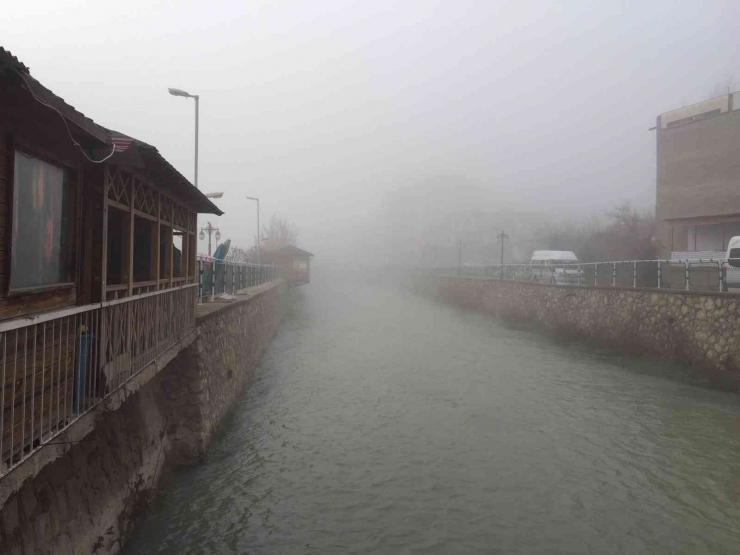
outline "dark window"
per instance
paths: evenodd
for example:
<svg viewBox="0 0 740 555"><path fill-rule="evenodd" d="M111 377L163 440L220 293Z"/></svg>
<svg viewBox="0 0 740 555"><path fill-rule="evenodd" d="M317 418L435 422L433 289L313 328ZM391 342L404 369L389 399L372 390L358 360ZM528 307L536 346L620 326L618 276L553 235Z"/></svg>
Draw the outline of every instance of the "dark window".
<svg viewBox="0 0 740 555"><path fill-rule="evenodd" d="M128 259L128 214L120 210L110 207L108 214L107 253L107 276L106 281L107 285L115 285L127 283L126 268L125 264Z"/></svg>
<svg viewBox="0 0 740 555"><path fill-rule="evenodd" d="M134 226L134 257L133 264L134 282L140 282L153 280L155 268L153 260L153 241L155 237L156 227L157 224L146 219L136 216Z"/></svg>
<svg viewBox="0 0 740 555"><path fill-rule="evenodd" d="M740 267L740 248L734 248L730 250L729 258L732 259L728 261L729 264L734 267Z"/></svg>
<svg viewBox="0 0 740 555"><path fill-rule="evenodd" d="M16 151L14 162L14 178L10 289L14 290L69 282L67 247L68 199L65 170L59 167Z"/></svg>

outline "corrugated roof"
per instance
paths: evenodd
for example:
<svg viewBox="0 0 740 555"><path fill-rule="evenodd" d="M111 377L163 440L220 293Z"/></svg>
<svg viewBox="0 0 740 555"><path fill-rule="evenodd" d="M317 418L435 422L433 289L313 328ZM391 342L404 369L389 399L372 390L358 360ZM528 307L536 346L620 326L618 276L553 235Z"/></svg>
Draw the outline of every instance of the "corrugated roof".
<svg viewBox="0 0 740 555"><path fill-rule="evenodd" d="M192 184L160 154L157 148L144 142L114 130L106 130L109 132L116 151L109 163L135 168L150 174L159 186L166 190L175 198L180 198L195 208L198 213L223 214L221 210L197 188Z"/></svg>
<svg viewBox="0 0 740 555"><path fill-rule="evenodd" d="M58 110L67 121L77 128L80 143L93 148L103 145L111 145L110 138L104 129L80 112L42 85L30 75L29 68L10 52L0 46L0 67L6 67L17 71L24 86L39 100Z"/></svg>

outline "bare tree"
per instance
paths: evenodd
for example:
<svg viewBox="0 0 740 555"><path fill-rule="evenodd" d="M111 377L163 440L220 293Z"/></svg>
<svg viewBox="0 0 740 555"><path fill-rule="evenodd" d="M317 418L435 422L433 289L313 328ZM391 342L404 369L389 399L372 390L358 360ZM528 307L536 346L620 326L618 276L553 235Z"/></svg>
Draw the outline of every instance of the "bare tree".
<svg viewBox="0 0 740 555"><path fill-rule="evenodd" d="M278 216L273 214L267 224L262 226L262 248L267 251L278 249L284 246L289 245L297 246L299 231L298 227L294 224L289 222L287 218Z"/></svg>
<svg viewBox="0 0 740 555"><path fill-rule="evenodd" d="M653 239L656 234L657 225L654 213L648 210L640 211L628 202L622 202L606 214L606 222L596 215L579 221L568 220L544 225L537 232L538 248L558 250L567 250L575 252L579 259L584 262L645 259L653 259L657 256L656 247Z"/></svg>
<svg viewBox="0 0 740 555"><path fill-rule="evenodd" d="M250 262L250 253L255 249L246 250L239 247L232 246L229 251L225 259L226 261L240 263Z"/></svg>

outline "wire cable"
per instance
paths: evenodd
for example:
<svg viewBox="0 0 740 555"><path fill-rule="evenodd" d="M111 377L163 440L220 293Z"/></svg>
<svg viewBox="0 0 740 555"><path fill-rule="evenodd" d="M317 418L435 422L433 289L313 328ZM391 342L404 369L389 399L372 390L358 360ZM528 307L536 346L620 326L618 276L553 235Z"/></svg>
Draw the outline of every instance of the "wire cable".
<svg viewBox="0 0 740 555"><path fill-rule="evenodd" d="M86 159L92 163L103 163L113 156L116 150L115 143L111 152L104 158L100 160L94 160L87 155L82 146L82 145L75 140L72 134L66 119L62 113L55 107L43 101L37 97L29 83L21 72L14 68L9 68L18 74L26 85L34 99L41 104L53 110L61 117L70 138L75 146L79 148L80 151Z"/></svg>

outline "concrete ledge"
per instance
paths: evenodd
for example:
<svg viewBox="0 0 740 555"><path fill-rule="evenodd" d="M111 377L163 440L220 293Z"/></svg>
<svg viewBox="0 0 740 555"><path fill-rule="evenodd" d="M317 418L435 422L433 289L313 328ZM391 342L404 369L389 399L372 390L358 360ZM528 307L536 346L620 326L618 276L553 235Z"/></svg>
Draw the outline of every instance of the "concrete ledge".
<svg viewBox="0 0 740 555"><path fill-rule="evenodd" d="M249 302L256 297L284 283L284 280L277 280L241 290L237 292L235 300L221 301L217 299L212 302L200 304L196 306L196 324L199 325L213 317L216 314L224 312Z"/></svg>

